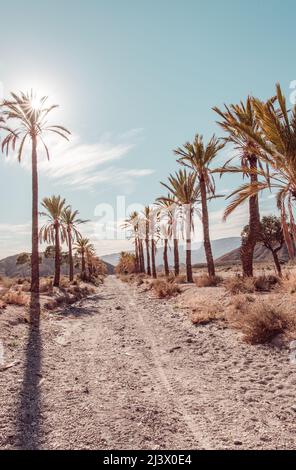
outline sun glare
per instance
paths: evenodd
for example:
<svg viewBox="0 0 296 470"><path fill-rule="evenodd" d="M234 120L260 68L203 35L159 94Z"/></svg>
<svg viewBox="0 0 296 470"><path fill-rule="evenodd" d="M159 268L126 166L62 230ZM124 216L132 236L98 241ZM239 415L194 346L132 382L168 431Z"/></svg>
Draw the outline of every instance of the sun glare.
<svg viewBox="0 0 296 470"><path fill-rule="evenodd" d="M41 105L41 101L39 97L36 95L35 94L31 100L31 106L34 111L38 110L39 109Z"/></svg>

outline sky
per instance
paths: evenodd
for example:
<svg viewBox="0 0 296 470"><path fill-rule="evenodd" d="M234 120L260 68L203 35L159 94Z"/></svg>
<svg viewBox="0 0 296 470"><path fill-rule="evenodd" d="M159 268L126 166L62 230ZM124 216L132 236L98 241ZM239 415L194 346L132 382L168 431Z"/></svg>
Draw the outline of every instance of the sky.
<svg viewBox="0 0 296 470"><path fill-rule="evenodd" d="M159 183L178 168L172 150L192 139L198 131L206 141L214 134L223 136L211 107L237 102L251 94L265 99L273 95L276 82L280 82L287 97L291 94L290 84L296 77L296 70L294 61L296 37L295 23L296 5L294 1L256 0L148 0L30 0L1 1L0 90L6 98L10 91L33 89L50 97L48 102L61 105L52 115L51 122L65 126L73 133L69 143L47 137L52 160L48 163L41 151L39 156L40 198L60 193L74 209L78 209L82 218L90 220L83 232L93 240L100 255L127 249L131 245L118 230L121 221L131 210L151 203L164 192ZM18 163L14 155L0 156L0 257L30 250L31 184L29 153L27 148L22 165ZM241 207L226 223L222 223L222 214L227 202L222 198L210 203L211 235L213 239L239 235L247 219L247 206ZM217 180L218 193L227 195L242 182L240 177L231 175ZM273 194L264 194L260 199L262 214L275 212ZM231 154L232 149L228 147L216 158L218 167ZM197 224L195 238L201 240L201 225ZM103 213L105 225L101 226Z"/></svg>

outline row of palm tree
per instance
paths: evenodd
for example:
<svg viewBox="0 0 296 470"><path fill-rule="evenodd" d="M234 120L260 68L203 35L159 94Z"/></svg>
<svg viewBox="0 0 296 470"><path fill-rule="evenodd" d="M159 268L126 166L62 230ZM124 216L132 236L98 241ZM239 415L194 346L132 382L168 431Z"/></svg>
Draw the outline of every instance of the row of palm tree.
<svg viewBox="0 0 296 470"><path fill-rule="evenodd" d="M197 134L194 141L174 150L178 163L185 168L177 171L174 175L170 174L167 182L161 184L169 191L168 195L159 197L151 207L146 207L143 214L133 213L126 222L126 226L133 226L137 270L156 277L155 259L156 245L160 239L164 240L164 264L165 274L169 276L169 268L167 256L169 241L173 239L174 253L174 275L179 276L179 253L178 242L180 235L186 240L186 273L188 282L193 282L191 258L191 238L193 230L193 215L195 211L199 212L202 221L204 245L209 276L215 276L215 268L210 238L208 202L217 197L214 176L218 174L240 174L248 180L226 198L231 200L224 213L224 221L238 207L248 200L249 216L248 230L243 233L241 250L242 274L247 277L253 276L253 258L256 244L262 240L258 194L267 189L276 191L277 205L281 215L281 224L285 242L291 258L295 257L296 225L292 209L296 198L296 107L289 111L279 83L276 85L276 95L264 102L249 95L245 103L233 104L222 110L216 107L212 109L220 116L218 123L226 135L219 139L213 136L206 146L201 135ZM235 155L221 167L214 168L213 164L220 150L230 143ZM144 237L146 248L146 269L142 246L143 234L142 229L144 223ZM162 214L167 218L164 225ZM232 163L233 158L237 160L236 164Z"/></svg>
<svg viewBox="0 0 296 470"><path fill-rule="evenodd" d="M59 287L60 283L61 267L61 245L66 242L68 249L69 271L69 280L73 282L74 276L73 243L76 242L76 249L80 250L82 259L82 278L86 279L85 268L85 257L84 255L86 250L94 250L88 239L83 238L81 234L78 230L78 226L88 221L78 218L79 213L77 210L73 211L70 205L66 205L66 200L58 196L43 198L41 205L45 211L40 212L40 216L47 218L47 222L41 228L39 234L40 241L43 241L54 246L55 260L55 265L54 286Z"/></svg>
<svg viewBox="0 0 296 470"><path fill-rule="evenodd" d="M55 105L47 106L47 96L41 98L37 104L35 93L32 91L29 93L11 93L11 97L1 103L0 108L1 117L0 126L0 130L4 131L5 136L2 142L2 151L8 155L10 151L17 152L17 157L20 162L26 149L27 142L30 146L32 175L32 244L31 267L31 292L39 294L39 245L38 206L39 202L38 195L38 150L42 144L48 160L50 157L49 149L45 142L44 138L47 133L52 133L68 140L70 133L64 126L49 124L47 119L51 112L59 106Z"/></svg>

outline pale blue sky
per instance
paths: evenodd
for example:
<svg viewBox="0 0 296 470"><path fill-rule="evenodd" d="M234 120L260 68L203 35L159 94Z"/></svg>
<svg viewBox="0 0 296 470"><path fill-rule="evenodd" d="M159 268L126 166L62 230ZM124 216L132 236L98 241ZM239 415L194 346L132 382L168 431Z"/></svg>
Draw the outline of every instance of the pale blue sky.
<svg viewBox="0 0 296 470"><path fill-rule="evenodd" d="M128 203L150 203L163 192L158 182L177 167L171 150L191 138L198 132L209 138L213 132L221 136L212 107L244 99L250 93L265 98L273 94L275 82L280 81L286 94L290 94L289 83L296 78L295 60L295 22L296 4L291 0L281 2L270 0L207 0L125 0L16 0L11 3L1 1L0 79L6 95L10 90L36 88L61 104L61 108L53 117L56 122L64 124L73 132L73 140L68 148L52 144L52 167L42 163L40 175L40 197L59 192L80 211L83 217L93 219L96 205L102 203L115 204L116 195L126 195ZM1 157L0 168L1 223L0 228L1 256L29 247L30 239L28 227L31 206L30 171ZM210 205L213 238L239 234L246 215L246 207L225 225L220 223L221 211L226 204L222 199ZM116 251L125 245L120 242L113 243L97 242L100 253ZM218 185L223 190L231 189L238 184L240 178L226 177ZM272 198L262 202L265 211L271 210ZM92 236L93 226L86 228Z"/></svg>

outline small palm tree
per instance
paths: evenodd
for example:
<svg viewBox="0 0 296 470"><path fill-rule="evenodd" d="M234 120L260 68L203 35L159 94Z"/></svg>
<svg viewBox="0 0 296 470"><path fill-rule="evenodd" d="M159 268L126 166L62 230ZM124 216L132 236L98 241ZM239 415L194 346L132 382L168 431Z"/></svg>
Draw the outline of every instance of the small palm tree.
<svg viewBox="0 0 296 470"><path fill-rule="evenodd" d="M177 233L178 217L178 205L174 199L169 195L166 197L161 197L157 199L157 205L159 206L160 214L161 219L163 215L167 220L167 228L168 240L173 238L174 254L174 273L176 278L180 274L179 262L179 245Z"/></svg>
<svg viewBox="0 0 296 470"><path fill-rule="evenodd" d="M31 93L11 93L11 99L5 100L2 104L3 115L6 119L6 123L0 123L0 129L3 129L7 134L2 143L2 151L6 150L7 155L10 149L15 150L18 142L20 142L17 153L18 160L21 161L25 146L28 140L31 144L32 176L32 245L31 268L31 291L39 294L39 253L38 206L38 163L37 146L39 142L43 145L48 159L50 156L49 150L44 140L44 136L48 132L57 134L63 138L68 140L70 132L62 126L48 124L47 119L50 112L58 106L55 105L46 107L47 97L43 97L36 107L36 98L32 90ZM18 123L17 127L12 130L9 126L10 121Z"/></svg>
<svg viewBox="0 0 296 470"><path fill-rule="evenodd" d="M77 254L80 255L81 259L81 277L82 281L87 279L86 268L86 260L88 253L89 253L94 251L94 247L91 243L89 239L85 237L80 237L76 242L74 245Z"/></svg>
<svg viewBox="0 0 296 470"><path fill-rule="evenodd" d="M41 204L46 211L47 212L41 212L40 215L48 218L47 222L40 230L40 240L54 245L55 249L55 267L54 286L59 288L60 282L61 258L61 245L67 238L67 229L63 222L62 217L63 211L69 207L65 207L66 201L59 196L53 196L50 198L44 198Z"/></svg>
<svg viewBox="0 0 296 470"><path fill-rule="evenodd" d="M192 143L187 142L182 148L178 148L173 152L179 157L178 162L188 167L196 173L196 176L199 183L202 209L202 218L204 242L204 246L207 262L209 276L215 276L215 268L211 245L209 229L209 222L208 207L207 203L208 199L215 196L215 182L211 171L210 166L216 157L219 151L226 145L213 136L207 145L204 145L202 136L196 134L194 142Z"/></svg>
<svg viewBox="0 0 296 470"><path fill-rule="evenodd" d="M185 229L186 247L186 262L187 282L192 283L193 279L191 257L191 234L193 227L193 212L195 203L197 202L200 191L199 187L196 183L197 178L195 172L187 173L186 169L184 170L180 169L175 175L170 175L168 179L170 184L160 183L167 188L174 198L178 201L180 208Z"/></svg>
<svg viewBox="0 0 296 470"><path fill-rule="evenodd" d="M130 215L125 221L122 228L128 228L131 232L131 236L134 240L135 247L136 265L137 272L145 272L144 261L144 255L142 239L142 226L140 223L140 217L138 212L134 210Z"/></svg>
<svg viewBox="0 0 296 470"><path fill-rule="evenodd" d="M71 207L66 207L63 211L61 215L61 220L63 224L66 228L67 234L67 241L69 253L69 280L72 282L74 278L74 271L73 252L72 245L73 247L73 242L77 241L81 236L80 232L78 231L77 226L87 222L87 220L81 220L79 217L78 219L79 211L75 210L73 212Z"/></svg>

